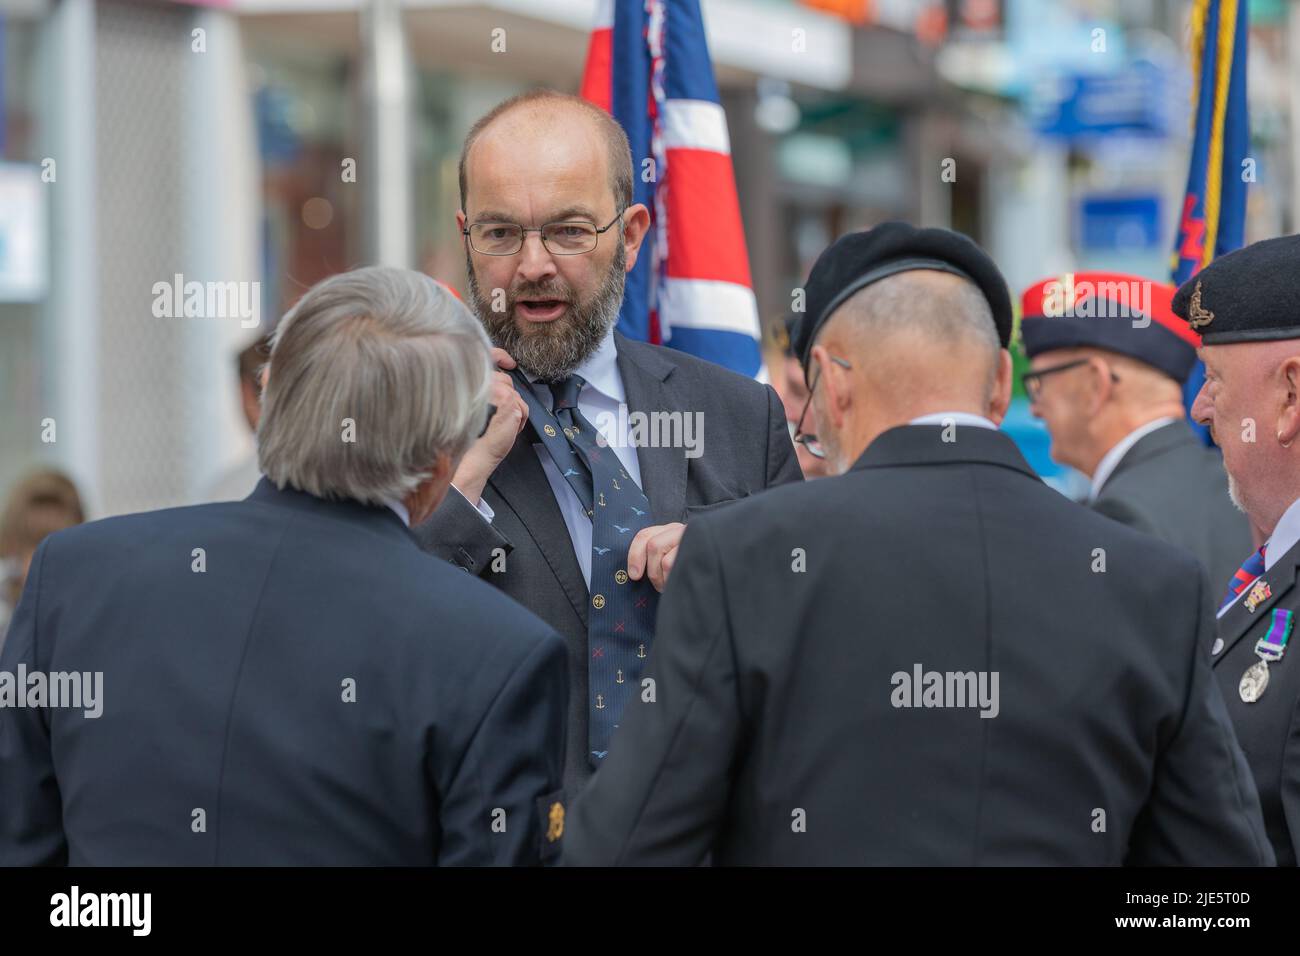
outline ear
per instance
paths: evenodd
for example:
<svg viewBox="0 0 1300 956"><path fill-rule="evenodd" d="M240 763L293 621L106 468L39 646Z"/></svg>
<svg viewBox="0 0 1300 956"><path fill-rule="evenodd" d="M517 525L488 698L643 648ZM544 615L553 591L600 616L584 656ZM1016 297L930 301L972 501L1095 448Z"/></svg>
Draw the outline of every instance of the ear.
<svg viewBox="0 0 1300 956"><path fill-rule="evenodd" d="M463 241L467 241L468 237L464 236L464 231L466 227L467 220L467 216L464 210L459 210L458 208L456 216L457 227Z"/></svg>
<svg viewBox="0 0 1300 956"><path fill-rule="evenodd" d="M1277 439L1284 446L1289 446L1300 434L1300 356L1291 356L1282 362L1279 372L1285 391L1277 422Z"/></svg>
<svg viewBox="0 0 1300 956"><path fill-rule="evenodd" d="M431 475L408 494L403 503L407 508L412 526L420 524L433 514L441 504L450 488L452 476L460 460L441 453L430 468Z"/></svg>
<svg viewBox="0 0 1300 956"><path fill-rule="evenodd" d="M1096 415L1101 409L1110 396L1114 386L1112 379L1113 371L1110 365L1104 358L1093 356L1089 362L1089 368L1087 406L1090 415Z"/></svg>
<svg viewBox="0 0 1300 956"><path fill-rule="evenodd" d="M831 360L829 351L823 346L815 345L811 355L812 361L817 364L818 387L825 389L823 408L827 410L834 428L839 432L844 427L847 409L852 405L852 390L848 375L848 370Z"/></svg>
<svg viewBox="0 0 1300 956"><path fill-rule="evenodd" d="M622 232L626 251L626 271L630 273L636 264L640 248L648 231L650 224L650 214L645 205L637 203L625 210L623 217L623 228Z"/></svg>
<svg viewBox="0 0 1300 956"><path fill-rule="evenodd" d="M999 350L998 363L987 416L995 424L1000 426L1005 417L1011 401L1012 395L1013 362L1008 350L1004 348Z"/></svg>

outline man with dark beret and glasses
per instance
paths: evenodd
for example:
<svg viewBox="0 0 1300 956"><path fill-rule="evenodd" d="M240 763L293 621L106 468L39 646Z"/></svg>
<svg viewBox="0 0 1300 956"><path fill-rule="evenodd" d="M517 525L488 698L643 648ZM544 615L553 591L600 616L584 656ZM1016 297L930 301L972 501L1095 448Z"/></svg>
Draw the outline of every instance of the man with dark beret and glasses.
<svg viewBox="0 0 1300 956"><path fill-rule="evenodd" d="M807 864L948 865L1271 864L1256 791L1211 674L1207 649L1213 620L1205 577L1191 556L1072 503L1040 481L998 425L1011 399L1010 300L1001 273L977 245L955 232L888 223L838 240L814 264L796 342L813 399L799 438L824 454L832 476L764 493L691 522L660 610L655 648L645 672L654 692L629 702L617 749L569 810L564 861L574 865Z"/></svg>

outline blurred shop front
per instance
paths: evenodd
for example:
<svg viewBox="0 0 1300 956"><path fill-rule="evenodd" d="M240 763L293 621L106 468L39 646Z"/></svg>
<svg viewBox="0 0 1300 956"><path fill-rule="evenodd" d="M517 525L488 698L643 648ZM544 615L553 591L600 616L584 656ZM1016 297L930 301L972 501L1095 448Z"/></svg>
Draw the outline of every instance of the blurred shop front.
<svg viewBox="0 0 1300 956"><path fill-rule="evenodd" d="M371 261L417 267L463 291L466 263L456 226L458 151L469 125L498 101L535 85L577 91L598 0L0 0L0 489L40 462L64 468L81 484L93 516L202 500L216 475L251 453L251 436L239 408L235 358L316 280ZM891 218L960 229L986 246L1016 290L1051 272L1122 265L1158 278L1166 267L1186 160L1187 68L1182 43L1188 0L702 0L703 13L724 106L760 315L767 324L781 320L817 254L840 234ZM1300 40L1293 4L1252 0L1252 111L1259 164L1248 224L1250 238L1297 229L1297 134ZM177 275L201 281L256 283L261 322L155 316L151 289ZM1040 472L1068 485L1046 455L1046 438L1021 401L1008 426Z"/></svg>

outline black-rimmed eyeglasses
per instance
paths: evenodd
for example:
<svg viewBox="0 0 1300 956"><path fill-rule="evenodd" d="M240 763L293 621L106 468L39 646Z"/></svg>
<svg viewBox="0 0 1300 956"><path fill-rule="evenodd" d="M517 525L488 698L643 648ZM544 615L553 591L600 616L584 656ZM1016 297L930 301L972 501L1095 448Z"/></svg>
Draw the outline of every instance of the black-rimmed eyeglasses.
<svg viewBox="0 0 1300 956"><path fill-rule="evenodd" d="M809 388L809 394L794 431L793 440L797 443L802 444L811 455L818 459L825 459L827 454L826 450L820 443L816 434L803 433L803 424L813 400L814 393L821 376L821 369L819 365ZM846 370L851 370L852 366L850 362L837 356L829 355L830 360Z"/></svg>
<svg viewBox="0 0 1300 956"><path fill-rule="evenodd" d="M1034 371L1022 373L1021 380L1027 396L1033 401L1037 401L1042 389L1043 379L1051 375L1090 364L1091 358L1082 358ZM1110 375L1111 382L1119 382L1118 376L1112 371Z"/></svg>
<svg viewBox="0 0 1300 956"><path fill-rule="evenodd" d="M473 250L481 254L495 256L511 256L521 251L527 233L538 232L545 249L553 255L577 255L592 252L597 246L600 236L614 226L626 210L621 210L606 226L598 228L593 223L582 220L567 220L545 223L542 227L526 228L516 223L502 222L474 222L462 230Z"/></svg>

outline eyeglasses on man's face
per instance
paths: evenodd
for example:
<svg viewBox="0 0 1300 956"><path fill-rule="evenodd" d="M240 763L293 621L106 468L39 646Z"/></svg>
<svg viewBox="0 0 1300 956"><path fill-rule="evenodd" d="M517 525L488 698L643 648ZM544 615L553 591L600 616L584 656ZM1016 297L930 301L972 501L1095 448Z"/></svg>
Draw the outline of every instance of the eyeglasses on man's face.
<svg viewBox="0 0 1300 956"><path fill-rule="evenodd" d="M522 249L526 233L537 231L546 250L553 255L578 255L592 252L597 246L600 236L614 226L626 210L621 210L609 224L599 228L587 220L565 220L546 223L536 228L526 228L516 223L497 221L474 222L462 230L474 251L484 255L509 256L518 253Z"/></svg>
<svg viewBox="0 0 1300 956"><path fill-rule="evenodd" d="M813 400L814 393L821 376L821 366L819 365L808 390L808 396L793 435L794 442L802 444L811 455L818 459L825 459L827 453L816 435L803 432L803 424ZM829 355L830 360L846 370L851 370L852 366L850 362L837 356Z"/></svg>
<svg viewBox="0 0 1300 956"><path fill-rule="evenodd" d="M1043 381L1046 377L1062 372L1087 365L1091 363L1091 358L1081 358L1057 365L1029 372L1023 373L1021 378L1026 394L1032 402L1037 402L1042 391ZM1120 378L1112 371L1110 375L1111 382L1118 382Z"/></svg>

